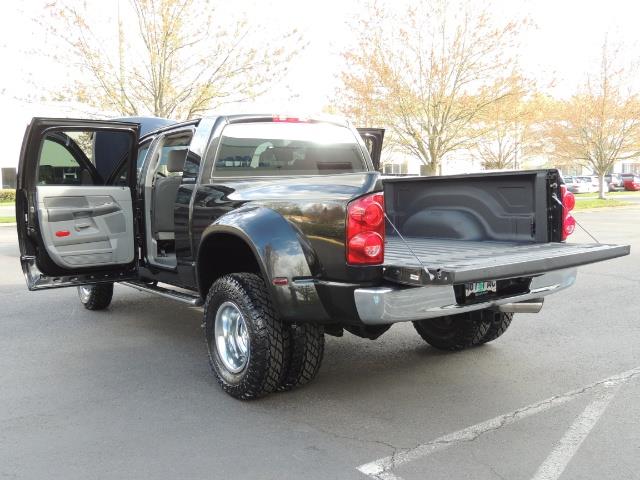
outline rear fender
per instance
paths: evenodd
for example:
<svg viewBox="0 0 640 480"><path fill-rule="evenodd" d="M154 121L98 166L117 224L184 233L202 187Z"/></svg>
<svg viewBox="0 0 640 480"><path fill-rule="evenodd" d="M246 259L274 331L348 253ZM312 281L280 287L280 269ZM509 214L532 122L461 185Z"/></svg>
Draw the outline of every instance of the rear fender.
<svg viewBox="0 0 640 480"><path fill-rule="evenodd" d="M327 321L329 317L318 295L313 279L318 273L319 266L315 252L311 245L301 231L274 210L259 206L245 206L232 211L219 218L204 231L200 243L201 249L212 236L223 234L235 236L247 245L253 253L278 311L285 321ZM208 266L197 261L198 271ZM199 251L198 259L203 258ZM204 298L207 292L201 292Z"/></svg>

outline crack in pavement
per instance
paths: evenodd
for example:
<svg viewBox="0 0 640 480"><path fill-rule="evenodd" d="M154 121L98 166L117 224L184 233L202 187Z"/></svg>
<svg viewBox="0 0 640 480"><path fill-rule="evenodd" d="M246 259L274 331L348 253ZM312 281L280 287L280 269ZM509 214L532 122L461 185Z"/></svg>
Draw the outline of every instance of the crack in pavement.
<svg viewBox="0 0 640 480"><path fill-rule="evenodd" d="M410 451L412 447L405 447L397 446L385 441L374 439L368 439L357 436L345 435L331 431L304 421L298 421L297 423L304 425L320 433L339 439L344 439L364 443L379 445L392 450L390 457L394 457L399 452L406 451Z"/></svg>
<svg viewBox="0 0 640 480"><path fill-rule="evenodd" d="M461 442L472 442L487 433L492 432L523 419L571 401L580 396L603 387L608 387L625 383L635 377L640 375L640 366L636 368L617 374L560 395L556 395L524 407L519 408L513 411L443 436L424 444L419 445L411 449L400 451L395 454L355 467L362 473L376 479L391 479L402 480L394 474L389 475L390 471L405 463L434 453L445 449Z"/></svg>
<svg viewBox="0 0 640 480"><path fill-rule="evenodd" d="M483 461L479 459L474 451L469 452L473 458L475 462L487 468L493 475L501 480L507 480L506 478L496 471L494 467L490 464Z"/></svg>

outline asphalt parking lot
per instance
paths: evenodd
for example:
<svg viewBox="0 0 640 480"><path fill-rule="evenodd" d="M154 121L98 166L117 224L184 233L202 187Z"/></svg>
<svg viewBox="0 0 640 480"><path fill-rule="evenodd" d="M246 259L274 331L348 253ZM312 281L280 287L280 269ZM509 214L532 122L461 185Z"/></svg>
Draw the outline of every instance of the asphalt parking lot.
<svg viewBox="0 0 640 480"><path fill-rule="evenodd" d="M315 382L299 390L245 403L231 399L218 388L208 368L199 311L168 300L117 286L111 308L104 312L85 311L72 288L28 293L19 266L14 227L0 227L0 479L62 478L70 479L301 479L554 479L638 479L640 472L640 207L579 212L575 216L603 243L631 243L632 256L581 268L575 287L548 298L540 315L518 315L508 332L491 345L453 354L440 353L422 342L410 325L397 325L375 342L346 335L342 338L328 337L325 361ZM580 231L571 240L589 241Z"/></svg>

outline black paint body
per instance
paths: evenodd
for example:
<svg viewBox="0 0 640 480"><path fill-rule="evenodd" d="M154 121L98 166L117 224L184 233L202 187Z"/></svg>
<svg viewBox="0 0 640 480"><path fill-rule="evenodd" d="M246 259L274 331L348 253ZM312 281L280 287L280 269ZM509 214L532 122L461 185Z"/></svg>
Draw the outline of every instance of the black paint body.
<svg viewBox="0 0 640 480"><path fill-rule="evenodd" d="M145 240L140 241L143 248L139 273L143 280L167 283L194 291L204 298L213 282L222 274L247 269L261 273L271 292L276 307L285 321L309 321L350 325L361 324L355 305L353 291L357 288L384 284L383 266L349 266L346 260L345 243L345 226L347 206L350 201L370 192L383 191L383 183L358 132L352 129L365 159L365 172L336 175L247 177L216 177L213 166L222 132L227 124L241 122L272 121L270 116L229 116L203 119L198 122L172 125L142 137L141 142L191 125L195 129L181 186L178 192L174 209L177 269L166 269L145 264ZM507 227L504 235L512 240L521 240L510 231L523 232L523 226L532 229L529 223L545 226L528 240L534 242L559 241L561 211L548 196L558 190L560 179L556 173L536 172L514 172L433 180L423 179L430 185L421 187L412 180L390 179L389 212L395 218L399 199L401 214L441 195L444 207L459 203L459 209L445 214L444 223L461 224L463 229L449 237L464 239L464 228L470 223L469 219L456 220L458 212L477 210L476 218L489 221L497 228ZM537 202L514 208L514 218L491 220L490 209L503 193L492 192L493 179L502 186L504 177L511 188L524 188ZM438 226L430 220L421 221L423 227L435 233ZM398 197L409 187L418 188L419 194L410 193L408 199ZM144 212L144 199L139 195L137 212ZM274 285L274 278L287 278L287 285ZM139 231L144 235L144 219L139 218ZM516 201L507 197L502 204ZM530 193L536 184L537 194ZM447 189L445 181L453 184ZM143 192L140 184L136 191Z"/></svg>
<svg viewBox="0 0 640 480"><path fill-rule="evenodd" d="M206 272L216 268L216 250L209 245L217 238L233 236L240 250L250 249L264 278L272 292L273 299L283 319L287 321L312 321L328 323L360 323L353 300L353 290L358 287L381 284L382 280L382 266L351 267L347 265L345 253L345 221L348 202L369 192L380 190L379 173L375 171L363 143L361 147L368 172L333 175L224 178L216 178L212 168L221 132L226 124L247 121L263 121L272 117L229 116L201 120L197 126L187 163L201 167L191 175L186 172L178 192L174 209L177 268L172 270L145 263L145 239L141 241L143 252L139 274L145 281L159 281L196 291L204 298L210 285ZM185 124L176 124L142 137L141 142L181 128ZM277 277L288 278L288 285L273 286L272 279ZM138 216L144 213L144 199L140 194L137 203ZM144 219L140 218L139 231L144 236ZM137 192L144 192L140 184ZM202 250L213 248L205 254Z"/></svg>

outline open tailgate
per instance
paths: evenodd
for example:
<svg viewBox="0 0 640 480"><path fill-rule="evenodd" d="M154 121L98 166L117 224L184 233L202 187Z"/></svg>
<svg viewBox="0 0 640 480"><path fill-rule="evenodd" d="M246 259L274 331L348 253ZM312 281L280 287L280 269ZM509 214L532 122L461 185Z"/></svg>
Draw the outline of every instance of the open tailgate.
<svg viewBox="0 0 640 480"><path fill-rule="evenodd" d="M629 254L631 248L626 245L560 243L563 211L559 197L561 178L557 170L501 172L447 176L385 179L383 183L387 221L385 252L385 278L395 282L417 285L436 284L459 284L471 282L535 276L550 271L564 269L615 258Z"/></svg>
<svg viewBox="0 0 640 480"><path fill-rule="evenodd" d="M385 245L385 278L395 282L418 285L435 284L458 284L476 281L532 276L550 271L573 267L615 258L629 254L631 248L626 245L551 243L524 244L511 242L469 241L403 237L392 236L387 238Z"/></svg>

